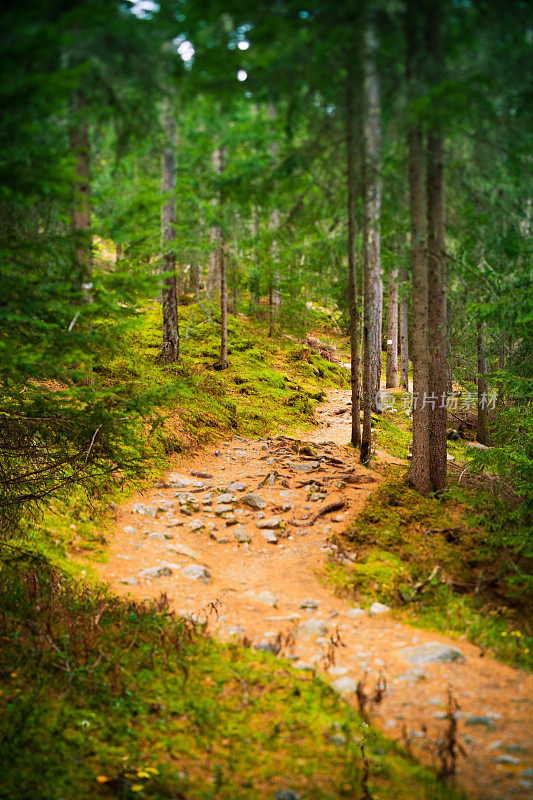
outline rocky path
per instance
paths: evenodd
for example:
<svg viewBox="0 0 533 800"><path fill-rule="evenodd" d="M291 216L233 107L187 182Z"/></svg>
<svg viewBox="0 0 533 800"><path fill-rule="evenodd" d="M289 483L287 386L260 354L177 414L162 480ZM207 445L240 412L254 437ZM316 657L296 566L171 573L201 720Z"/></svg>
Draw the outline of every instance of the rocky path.
<svg viewBox="0 0 533 800"><path fill-rule="evenodd" d="M281 437L250 441L240 437L207 449L192 460L184 461L149 492L133 498L119 510L116 529L111 532L108 562L98 566L100 576L118 593L139 599L156 597L165 592L175 610L202 619L214 603L218 609L218 620L211 616L210 628L223 640L245 639L258 649L280 650L301 670L317 670L352 702L357 681L365 675L369 695L384 677L387 686L384 699L374 712L374 722L393 738L409 738L413 752L425 760L444 730L448 686L458 702L459 739L464 750L458 761L459 782L471 796L485 800L532 797L533 761L528 732L532 699L532 680L527 674L481 656L479 649L464 641L453 642L440 634L417 630L394 621L392 613L378 603L364 611L335 596L320 577L332 547L328 539L356 517L369 493L378 485L381 475L362 469L345 443L349 438L348 392L336 391L319 411L319 427L302 441Z"/></svg>

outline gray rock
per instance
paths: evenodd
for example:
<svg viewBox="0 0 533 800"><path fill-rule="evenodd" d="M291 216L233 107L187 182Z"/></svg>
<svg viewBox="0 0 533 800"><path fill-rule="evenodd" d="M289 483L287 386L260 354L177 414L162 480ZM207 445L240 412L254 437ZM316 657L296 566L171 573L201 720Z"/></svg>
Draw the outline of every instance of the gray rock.
<svg viewBox="0 0 533 800"><path fill-rule="evenodd" d="M194 532L203 529L205 526L203 521L198 519L196 519L191 521L188 525L189 531Z"/></svg>
<svg viewBox="0 0 533 800"><path fill-rule="evenodd" d="M329 668L329 674L334 677L340 677L345 675L349 671L347 667L335 666L333 666Z"/></svg>
<svg viewBox="0 0 533 800"><path fill-rule="evenodd" d="M315 492L313 492L309 495L308 500L312 502L316 502L320 501L324 499L326 495L324 494L319 493Z"/></svg>
<svg viewBox="0 0 533 800"><path fill-rule="evenodd" d="M312 637L323 636L327 634L328 628L322 620L314 618L311 618L300 623L295 632L297 637Z"/></svg>
<svg viewBox="0 0 533 800"><path fill-rule="evenodd" d="M372 603L369 609L369 615L375 615L383 613L390 611L389 607L377 601Z"/></svg>
<svg viewBox="0 0 533 800"><path fill-rule="evenodd" d="M344 676L337 679L331 683L331 687L336 691L342 694L347 694L355 692L357 687L357 681L354 679L347 676Z"/></svg>
<svg viewBox="0 0 533 800"><path fill-rule="evenodd" d="M271 517L266 519L258 520L256 523L257 527L261 529L262 528L268 528L273 529L278 528L281 522L282 521L280 517Z"/></svg>
<svg viewBox="0 0 533 800"><path fill-rule="evenodd" d="M313 664L308 663L301 660L297 660L293 665L294 668L297 669L304 671L313 671L315 668Z"/></svg>
<svg viewBox="0 0 533 800"><path fill-rule="evenodd" d="M147 538L150 540L165 540L166 538L165 534L163 533L157 532L153 532L148 534Z"/></svg>
<svg viewBox="0 0 533 800"><path fill-rule="evenodd" d="M171 552L175 554L182 555L191 558L195 559L199 559L200 557L195 551L185 545L179 543L177 544L168 545L167 549Z"/></svg>
<svg viewBox="0 0 533 800"><path fill-rule="evenodd" d="M190 472L190 474L195 477L205 479L209 479L213 478L213 475L207 472L203 471L194 470Z"/></svg>
<svg viewBox="0 0 533 800"><path fill-rule="evenodd" d="M157 506L157 510L162 512L166 512L171 511L174 509L174 502L171 500L161 500L163 501L158 501Z"/></svg>
<svg viewBox="0 0 533 800"><path fill-rule="evenodd" d="M247 543L251 542L252 538L250 535L242 525L238 525L233 528L232 533L237 542L242 543Z"/></svg>
<svg viewBox="0 0 533 800"><path fill-rule="evenodd" d="M224 519L227 526L231 526L237 524L238 520L234 513L228 512L226 512L220 516Z"/></svg>
<svg viewBox="0 0 533 800"><path fill-rule="evenodd" d="M520 759L514 756L507 754L503 754L493 758L494 762L501 764L516 765L520 764Z"/></svg>
<svg viewBox="0 0 533 800"><path fill-rule="evenodd" d="M264 539L269 543L273 544L277 544L277 537L275 531L267 529L264 529L260 531Z"/></svg>
<svg viewBox="0 0 533 800"><path fill-rule="evenodd" d="M299 607L303 609L317 609L320 604L320 601L308 598L304 600L303 600Z"/></svg>
<svg viewBox="0 0 533 800"><path fill-rule="evenodd" d="M138 580L135 578L131 577L127 577L119 580L121 583L127 585L138 585Z"/></svg>
<svg viewBox="0 0 533 800"><path fill-rule="evenodd" d="M275 595L271 592L267 590L259 592L255 595L255 599L262 603L263 603L272 607L276 607L277 603L277 599Z"/></svg>
<svg viewBox="0 0 533 800"><path fill-rule="evenodd" d="M297 464L293 463L291 465L293 469L299 472L305 473L309 473L314 470L318 466L318 462L310 462L306 463L301 463ZM315 466L312 465L315 464Z"/></svg>
<svg viewBox="0 0 533 800"><path fill-rule="evenodd" d="M484 726L490 729L495 729L496 726L492 717L487 715L488 716L472 716L468 717L465 721L465 726Z"/></svg>
<svg viewBox="0 0 533 800"><path fill-rule="evenodd" d="M185 567L181 570L183 576L190 579L197 580L203 583L209 583L211 579L211 575L207 568L202 565L196 564L192 564Z"/></svg>
<svg viewBox="0 0 533 800"><path fill-rule="evenodd" d="M522 770L519 773L521 777L526 778L533 778L533 768L526 768Z"/></svg>
<svg viewBox="0 0 533 800"><path fill-rule="evenodd" d="M225 504L229 504L234 502L236 498L234 494L230 492L219 495L216 499L216 505Z"/></svg>
<svg viewBox="0 0 533 800"><path fill-rule="evenodd" d="M165 485L169 488L185 488L191 484L191 480L187 478L176 473L172 473L166 478Z"/></svg>
<svg viewBox="0 0 533 800"><path fill-rule="evenodd" d="M489 449L487 446L475 441L464 441L466 442L464 444L468 447L479 450L484 450Z"/></svg>
<svg viewBox="0 0 533 800"><path fill-rule="evenodd" d="M365 614L364 610L360 608L351 608L346 612L346 616L352 618L360 617L360 616Z"/></svg>
<svg viewBox="0 0 533 800"><path fill-rule="evenodd" d="M233 512L233 506L229 504L220 504L216 506L215 507L215 514L220 516L224 514L229 512L229 513Z"/></svg>
<svg viewBox="0 0 533 800"><path fill-rule="evenodd" d="M300 795L294 791L290 789L281 789L276 792L276 800L301 800Z"/></svg>
<svg viewBox="0 0 533 800"><path fill-rule="evenodd" d="M414 685L420 681L425 680L426 676L422 669L410 669L398 675L394 682L404 682L410 685Z"/></svg>
<svg viewBox="0 0 533 800"><path fill-rule="evenodd" d="M277 654L277 649L275 644L270 642L262 642L255 645L255 650L260 651L264 651L269 652L273 654Z"/></svg>
<svg viewBox="0 0 533 800"><path fill-rule="evenodd" d="M133 535L137 533L137 529L131 526L127 526L122 530L128 535Z"/></svg>
<svg viewBox="0 0 533 800"><path fill-rule="evenodd" d="M234 482L236 483L231 483L228 487L229 491L234 492L241 492L246 490L247 489L247 485L241 482Z"/></svg>
<svg viewBox="0 0 533 800"><path fill-rule="evenodd" d="M173 574L173 570L169 566L165 565L161 565L144 569L138 572L138 577L147 579L154 578L167 577Z"/></svg>
<svg viewBox="0 0 533 800"><path fill-rule="evenodd" d="M246 632L246 628L243 626L230 626L228 629L228 635L234 636L243 634Z"/></svg>
<svg viewBox="0 0 533 800"><path fill-rule="evenodd" d="M337 746L342 746L346 745L346 737L341 733L336 733L328 736L329 740L331 743L336 745Z"/></svg>
<svg viewBox="0 0 533 800"><path fill-rule="evenodd" d="M241 499L244 504L255 510L261 510L266 508L266 502L261 497L257 495L252 493L244 494Z"/></svg>
<svg viewBox="0 0 533 800"><path fill-rule="evenodd" d="M138 503L133 506L132 512L135 513L140 514L144 516L155 518L157 515L157 511L155 507L146 504Z"/></svg>
<svg viewBox="0 0 533 800"><path fill-rule="evenodd" d="M400 655L408 662L418 666L430 664L446 662L465 661L463 654L455 647L442 644L438 642L430 642L432 643L423 644L405 648L399 650Z"/></svg>
<svg viewBox="0 0 533 800"><path fill-rule="evenodd" d="M234 455L237 457L241 457L242 458L247 456L247 452L239 449L235 449L234 451Z"/></svg>

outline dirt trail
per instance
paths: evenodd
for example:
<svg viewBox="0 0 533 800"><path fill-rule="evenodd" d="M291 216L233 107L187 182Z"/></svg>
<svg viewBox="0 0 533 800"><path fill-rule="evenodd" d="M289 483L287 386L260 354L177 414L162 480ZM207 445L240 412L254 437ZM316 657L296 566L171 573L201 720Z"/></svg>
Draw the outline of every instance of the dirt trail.
<svg viewBox="0 0 533 800"><path fill-rule="evenodd" d="M387 694L374 720L390 737L401 738L403 729L412 739L412 751L423 759L428 740L442 736L447 688L451 687L459 705L459 737L467 756L459 756L459 782L471 796L485 800L530 797L533 784L533 759L528 734L533 682L527 674L481 656L478 647L397 623L389 611L372 615L354 609L347 600L336 597L319 577L329 553L328 538L356 517L368 495L380 482L381 475L363 470L345 443L349 438L349 415L337 412L348 407L349 393L337 390L319 410L319 428L302 436L317 451L299 449L284 437L250 441L239 437L205 450L195 458L176 464L184 486L169 487L169 476L158 486L125 504L118 512L116 531L111 532L108 563L97 566L101 577L119 594L141 599L166 593L173 608L183 613L201 615L210 603L220 601L219 618L210 627L223 641L245 637L260 647L274 646L278 633L297 632L292 657L297 669L316 669L353 700L354 682L368 672L367 685L372 689L381 672L387 678ZM417 664L407 659L438 654L433 642L455 649L445 652L458 660ZM344 645L335 649L335 665L324 674L323 663L330 639L338 631ZM242 500L251 492L265 501L265 509L254 510ZM332 511L310 522L321 508L344 501L344 509ZM207 570L200 580L186 575L195 564L197 573ZM305 622L315 631L308 635L296 628ZM138 575L146 569L163 573L156 577ZM219 499L223 494L227 508L221 517ZM300 607L309 599L314 608ZM235 536L252 541L239 544ZM277 517L285 529L274 526ZM278 541L269 544L264 535Z"/></svg>

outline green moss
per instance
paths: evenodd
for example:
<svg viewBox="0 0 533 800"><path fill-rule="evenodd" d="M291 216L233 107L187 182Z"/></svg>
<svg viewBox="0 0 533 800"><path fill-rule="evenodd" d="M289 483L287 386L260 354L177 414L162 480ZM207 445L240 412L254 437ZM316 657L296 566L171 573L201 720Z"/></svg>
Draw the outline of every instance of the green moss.
<svg viewBox="0 0 533 800"><path fill-rule="evenodd" d="M361 756L358 740L364 738L370 765L371 795L388 800L458 800L460 794L436 781L434 776L407 757L399 747L368 726L322 680L293 671L286 661L235 645L223 646L206 637L205 632L167 613L164 605L132 603L78 586L40 562L7 559L4 552L0 579L0 602L5 614L0 655L0 672L4 678L0 691L0 757L4 766L0 797L30 797L34 800L109 798L159 800L186 797L190 800L272 798L277 789L289 788L311 800L335 800L359 796L361 789ZM342 732L347 742L341 746L330 741L332 733Z"/></svg>

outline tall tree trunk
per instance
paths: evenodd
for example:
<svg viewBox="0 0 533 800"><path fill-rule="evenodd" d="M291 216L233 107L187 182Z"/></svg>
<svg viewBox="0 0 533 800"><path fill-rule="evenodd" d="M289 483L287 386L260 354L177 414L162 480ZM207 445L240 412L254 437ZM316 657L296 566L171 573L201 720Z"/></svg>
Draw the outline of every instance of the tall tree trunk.
<svg viewBox="0 0 533 800"><path fill-rule="evenodd" d="M209 232L210 248L206 286L206 293L208 300L213 301L218 293L220 285L220 260L219 256L221 239L221 230L219 225L216 224L211 227ZM223 171L224 154L222 149L217 147L212 151L212 169L216 176ZM220 204L220 197L216 192L211 200L211 205L217 209Z"/></svg>
<svg viewBox="0 0 533 800"><path fill-rule="evenodd" d="M362 127L361 143L362 149L363 241L364 261L364 322L363 339L364 355L363 378L363 425L361 449L361 463L368 465L371 452L371 410L376 407L380 384L381 362L381 305L382 297L380 241L381 193L381 129L379 83L375 62L377 42L372 22L368 21L364 36L361 105Z"/></svg>
<svg viewBox="0 0 533 800"><path fill-rule="evenodd" d="M176 363L179 359L179 331L177 301L177 286L175 244L176 201L175 197L176 183L176 159L175 155L176 139L176 127L171 106L166 105L163 112L163 123L166 139L165 147L163 152L161 168L162 172L162 190L164 197L161 214L161 235L163 256L161 269L164 276L162 292L163 337L159 358L161 363Z"/></svg>
<svg viewBox="0 0 533 800"><path fill-rule="evenodd" d="M277 239L273 238L271 247L272 269L271 285L270 308L270 312L272 320L270 336L272 336L273 326L273 320L281 305L281 296L279 286L280 282L279 267L279 249ZM280 216L278 208L273 208L270 214L269 223L269 227L275 234L278 230L280 225ZM274 131L274 136L276 135L275 128L275 122L277 119L277 106L273 103L268 103L268 115L272 122L272 127ZM271 143L269 149L274 161L277 162L279 149L275 138Z"/></svg>
<svg viewBox="0 0 533 800"><path fill-rule="evenodd" d="M488 425L488 396L487 373L486 342L485 323L479 320L477 322L477 391L478 395L477 406L477 441L482 444L490 446L490 435Z"/></svg>
<svg viewBox="0 0 533 800"><path fill-rule="evenodd" d="M412 463L406 479L423 495L430 491L429 454L429 408L425 400L429 392L429 368L427 347L428 297L428 284L426 242L426 217L423 134L421 123L411 120L408 130L409 184L410 208L412 287L412 310L413 424ZM419 72L419 60L422 53L419 26L419 3L415 0L408 0L406 20L407 60L407 78L411 99L416 99L418 95L414 81Z"/></svg>
<svg viewBox="0 0 533 800"><path fill-rule="evenodd" d="M86 107L86 98L83 90L78 90L73 94L71 109L71 123L69 132L70 148L75 161L73 193L71 212L72 227L75 238L75 261L77 277L83 288L88 300L90 299L92 264L91 217L90 186L90 146Z"/></svg>
<svg viewBox="0 0 533 800"><path fill-rule="evenodd" d="M357 304L357 281L355 251L355 186L354 119L353 72L350 59L346 89L346 143L347 165L347 196L348 234L348 276L349 298L350 330L351 393L352 422L351 427L351 442L358 449L361 445L360 392L359 374L360 368L359 361L358 328L359 322Z"/></svg>
<svg viewBox="0 0 533 800"><path fill-rule="evenodd" d="M446 398L447 372L446 313L445 197L444 192L444 136L441 123L437 120L429 126L427 148L427 220L428 242L428 333L430 400L429 415L430 480L433 491L442 491L446 488L447 474L447 449L446 426L447 421ZM439 84L443 76L443 61L440 0L434 0L428 7L426 42L433 73L431 77L433 85Z"/></svg>
<svg viewBox="0 0 533 800"><path fill-rule="evenodd" d="M401 271L400 323L400 385L405 391L409 391L409 355L408 332L408 301L406 293L407 271L405 264L402 264Z"/></svg>
<svg viewBox="0 0 533 800"><path fill-rule="evenodd" d="M218 369L226 369L228 366L228 339L227 326L228 302L226 264L224 237L221 226L219 226L217 237L217 267L220 277L220 298L221 320L221 336L220 357L216 367ZM223 174L225 166L225 152L223 147L217 148L218 157L216 163L216 168L219 175ZM219 193L219 203L221 211L223 206L223 196L221 190Z"/></svg>
<svg viewBox="0 0 533 800"><path fill-rule="evenodd" d="M387 354L386 367L386 388L394 388L398 386L398 282L399 270L394 267L389 276L388 314Z"/></svg>

